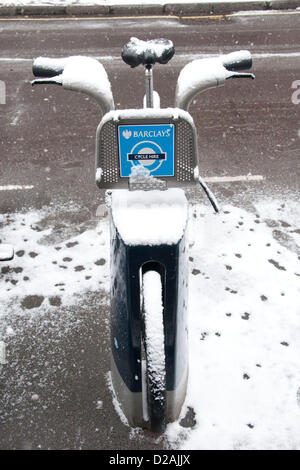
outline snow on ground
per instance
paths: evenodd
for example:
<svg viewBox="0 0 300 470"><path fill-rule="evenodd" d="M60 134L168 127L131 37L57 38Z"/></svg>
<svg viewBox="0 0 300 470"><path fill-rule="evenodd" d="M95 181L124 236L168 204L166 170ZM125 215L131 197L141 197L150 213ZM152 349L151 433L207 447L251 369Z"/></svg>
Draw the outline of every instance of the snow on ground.
<svg viewBox="0 0 300 470"><path fill-rule="evenodd" d="M168 425L166 436L171 448L192 449L300 449L300 320L299 293L300 287L299 240L300 203L293 200L277 200L267 198L257 201L252 211L235 206L224 206L219 216L215 215L210 207L199 204L191 204L189 237L190 249L190 287L189 310L190 370L187 398L179 421ZM101 289L107 294L109 290L109 222L94 220L71 231L68 216L79 209L70 207L60 221L52 209L5 215L2 222L1 237L3 243L12 243L17 253L13 261L0 264L1 339L8 343L14 334L9 320L18 315L29 321L24 313L32 312L36 315L65 306L75 306L86 299L89 292Z"/></svg>
<svg viewBox="0 0 300 470"><path fill-rule="evenodd" d="M168 437L172 445L184 449L300 449L300 404L299 400L300 380L299 358L300 354L300 310L299 295L300 291L299 240L300 204L291 201L265 200L256 204L256 213L250 213L237 207L225 207L219 218L199 206L195 207L195 218L191 228L190 261L191 265L189 311L190 368L188 392L183 417L187 409L195 414L196 423L193 429L183 432L178 422L168 426Z"/></svg>
<svg viewBox="0 0 300 470"><path fill-rule="evenodd" d="M1 231L1 237L3 244L8 240L15 248L15 259L7 263L0 263L1 278L0 304L1 302L0 318L9 311L13 314L41 307L48 308L76 304L81 293L101 290L109 292L109 258L108 244L106 238L108 234L108 222L104 221L96 228L96 220L93 228L86 230L78 225L70 235L70 221L56 221L52 210L47 209L33 212L11 214L2 216L2 223L6 226ZM68 214L72 213L72 208L68 208ZM79 209L73 208L74 213Z"/></svg>

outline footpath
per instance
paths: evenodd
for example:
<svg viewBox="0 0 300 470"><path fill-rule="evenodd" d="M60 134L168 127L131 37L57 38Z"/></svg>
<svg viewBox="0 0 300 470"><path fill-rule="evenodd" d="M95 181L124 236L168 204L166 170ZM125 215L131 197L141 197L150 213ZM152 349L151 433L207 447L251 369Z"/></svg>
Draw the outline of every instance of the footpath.
<svg viewBox="0 0 300 470"><path fill-rule="evenodd" d="M248 11L289 10L300 10L300 0L269 0L265 1L257 0L246 0L234 1L230 0L218 1L198 1L166 3L155 0L146 0L142 3L135 3L136 0L112 1L108 3L104 0L96 2L91 1L90 4L78 1L66 0L67 1L50 0L45 3L36 0L12 1L0 0L0 17L8 17L33 16L37 17L52 16L63 17L67 16L74 17L107 17L156 16L175 16L179 17L221 15L227 15L235 12Z"/></svg>

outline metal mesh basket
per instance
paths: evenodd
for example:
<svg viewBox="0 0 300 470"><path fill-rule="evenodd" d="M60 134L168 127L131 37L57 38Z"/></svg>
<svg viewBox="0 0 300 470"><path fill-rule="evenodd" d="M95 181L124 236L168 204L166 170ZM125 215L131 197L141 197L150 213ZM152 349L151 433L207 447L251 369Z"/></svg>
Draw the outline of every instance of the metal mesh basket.
<svg viewBox="0 0 300 470"><path fill-rule="evenodd" d="M198 184L194 178L195 172L195 168L198 164L196 132L192 119L188 113L177 108L173 109L168 108L157 110L144 110L116 111L108 113L103 119L99 126L97 131L96 150L96 166L101 177L97 182L99 188L126 188L131 190L138 189L166 189L170 187L184 187ZM140 126L144 129L148 127L160 126L168 125L173 126L174 132L173 157L173 171L172 175L162 176L158 175L150 178L131 181L130 177L121 175L121 159L119 127L134 126Z"/></svg>

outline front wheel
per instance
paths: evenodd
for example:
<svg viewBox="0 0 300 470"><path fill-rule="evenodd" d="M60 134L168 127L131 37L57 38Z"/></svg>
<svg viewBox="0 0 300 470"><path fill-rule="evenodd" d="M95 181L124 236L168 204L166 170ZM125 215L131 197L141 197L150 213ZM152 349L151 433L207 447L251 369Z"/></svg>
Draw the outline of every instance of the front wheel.
<svg viewBox="0 0 300 470"><path fill-rule="evenodd" d="M144 380L146 391L145 395L147 412L151 432L164 432L166 425L166 381L165 358L164 324L163 321L163 293L161 276L157 271L151 270L143 273L142 300L143 342L145 362L145 375Z"/></svg>

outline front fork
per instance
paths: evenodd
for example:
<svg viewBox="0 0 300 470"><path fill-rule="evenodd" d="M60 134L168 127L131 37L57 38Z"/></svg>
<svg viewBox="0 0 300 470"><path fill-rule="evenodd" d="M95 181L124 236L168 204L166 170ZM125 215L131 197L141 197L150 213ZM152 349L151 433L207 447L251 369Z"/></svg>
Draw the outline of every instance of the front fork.
<svg viewBox="0 0 300 470"><path fill-rule="evenodd" d="M185 232L178 243L169 245L129 245L124 242L115 226L111 215L111 318L112 382L116 395L131 426L147 427L143 417L142 392L141 314L140 291L141 287L140 283L142 267L147 263L155 262L163 266L165 274L164 289L164 320L165 342L167 414L167 421L173 421L178 418L186 393L188 370L187 315L188 273L187 248L187 236Z"/></svg>

